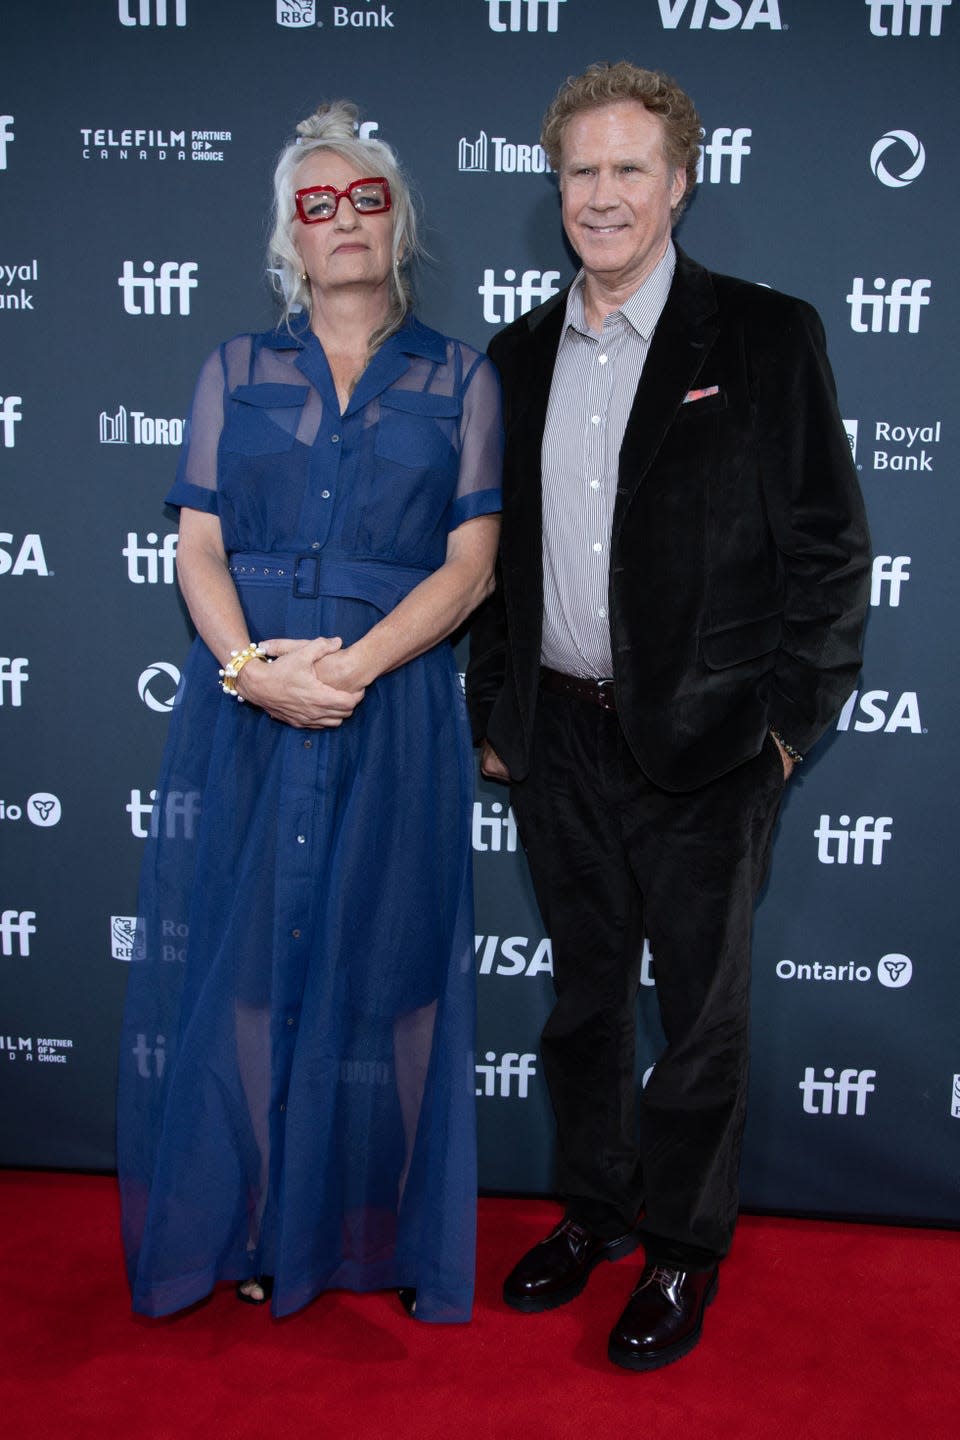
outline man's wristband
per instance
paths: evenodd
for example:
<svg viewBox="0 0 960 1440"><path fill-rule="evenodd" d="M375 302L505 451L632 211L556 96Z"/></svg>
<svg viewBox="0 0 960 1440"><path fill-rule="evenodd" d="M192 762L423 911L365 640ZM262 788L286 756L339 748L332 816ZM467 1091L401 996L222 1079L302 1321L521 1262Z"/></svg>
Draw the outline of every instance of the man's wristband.
<svg viewBox="0 0 960 1440"><path fill-rule="evenodd" d="M789 744L777 730L770 727L770 734L790 759L796 763L801 763L804 758L802 754Z"/></svg>

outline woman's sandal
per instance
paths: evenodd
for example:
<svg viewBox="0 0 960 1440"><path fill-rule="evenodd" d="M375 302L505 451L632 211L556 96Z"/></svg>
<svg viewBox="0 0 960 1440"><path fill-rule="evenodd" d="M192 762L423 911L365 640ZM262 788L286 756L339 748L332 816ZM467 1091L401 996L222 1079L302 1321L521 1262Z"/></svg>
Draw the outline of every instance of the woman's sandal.
<svg viewBox="0 0 960 1440"><path fill-rule="evenodd" d="M264 1275L251 1277L237 1283L235 1292L238 1299L244 1303L258 1306L268 1303L272 1295L273 1287L273 1276ZM260 1294L251 1293L252 1287L256 1287Z"/></svg>
<svg viewBox="0 0 960 1440"><path fill-rule="evenodd" d="M409 1316L414 1316L416 1310L417 1294L416 1289L411 1287L400 1287L397 1291L398 1297L404 1309Z"/></svg>

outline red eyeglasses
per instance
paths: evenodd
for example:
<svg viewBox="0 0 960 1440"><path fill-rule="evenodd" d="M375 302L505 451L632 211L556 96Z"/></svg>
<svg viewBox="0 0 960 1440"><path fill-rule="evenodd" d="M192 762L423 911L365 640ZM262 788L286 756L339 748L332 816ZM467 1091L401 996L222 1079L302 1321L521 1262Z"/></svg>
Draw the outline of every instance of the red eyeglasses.
<svg viewBox="0 0 960 1440"><path fill-rule="evenodd" d="M369 177L352 181L345 189L339 191L333 186L315 186L297 190L295 194L297 216L305 225L330 221L336 216L340 199L348 198L355 211L360 215L381 213L391 209L392 201L388 181L382 177Z"/></svg>

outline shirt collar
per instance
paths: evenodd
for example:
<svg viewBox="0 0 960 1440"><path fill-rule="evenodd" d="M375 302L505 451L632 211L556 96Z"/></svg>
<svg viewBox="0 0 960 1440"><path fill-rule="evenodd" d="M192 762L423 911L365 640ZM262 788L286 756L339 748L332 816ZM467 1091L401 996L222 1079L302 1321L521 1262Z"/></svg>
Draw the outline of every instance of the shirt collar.
<svg viewBox="0 0 960 1440"><path fill-rule="evenodd" d="M643 339L649 342L665 305L672 282L676 264L676 250L671 238L663 256L637 290L613 313L622 315ZM581 269L572 283L567 300L564 331L571 326L585 336L592 333L585 317L583 294L585 271Z"/></svg>

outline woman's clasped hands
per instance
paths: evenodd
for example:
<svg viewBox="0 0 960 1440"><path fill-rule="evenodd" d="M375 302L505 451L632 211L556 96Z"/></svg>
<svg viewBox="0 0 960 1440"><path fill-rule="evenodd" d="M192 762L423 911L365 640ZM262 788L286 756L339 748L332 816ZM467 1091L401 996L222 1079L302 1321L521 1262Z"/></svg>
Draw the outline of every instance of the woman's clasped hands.
<svg viewBox="0 0 960 1440"><path fill-rule="evenodd" d="M331 728L339 726L351 715L364 696L365 686L357 674L351 646L344 649L341 637L320 637L310 640L281 638L261 641L260 648L270 657L271 663L247 664L238 678L237 688L243 698L267 712L272 718L298 728Z"/></svg>

